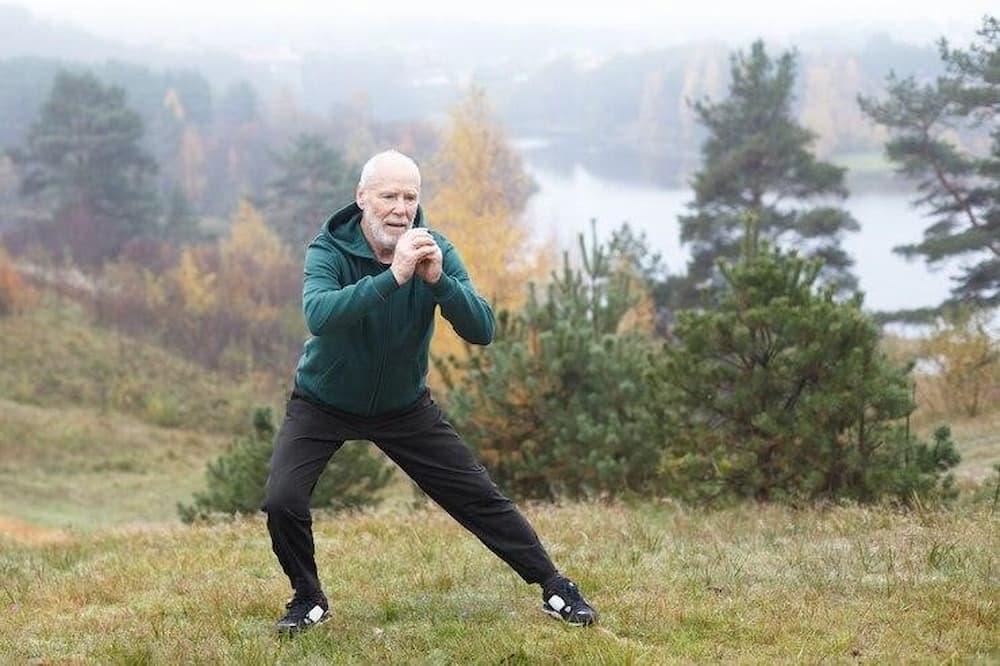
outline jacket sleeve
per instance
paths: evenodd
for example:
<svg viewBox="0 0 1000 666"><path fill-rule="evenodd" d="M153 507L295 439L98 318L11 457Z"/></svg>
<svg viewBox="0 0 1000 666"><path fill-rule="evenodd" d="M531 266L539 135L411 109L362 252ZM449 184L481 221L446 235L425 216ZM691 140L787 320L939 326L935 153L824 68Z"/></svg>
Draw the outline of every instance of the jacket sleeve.
<svg viewBox="0 0 1000 666"><path fill-rule="evenodd" d="M441 243L439 238L439 243L443 245L442 275L438 282L431 287L431 291L441 310L442 315L449 321L458 335L472 344L487 345L493 340L495 325L494 315L490 306L475 290L457 250L448 242Z"/></svg>
<svg viewBox="0 0 1000 666"><path fill-rule="evenodd" d="M303 299L303 310L308 329L312 335L319 336L354 325L376 306L385 302L393 292L399 288L391 271L387 270L375 276L366 276L352 284L345 284L346 278L345 259L337 250L315 243L307 248L304 266Z"/></svg>

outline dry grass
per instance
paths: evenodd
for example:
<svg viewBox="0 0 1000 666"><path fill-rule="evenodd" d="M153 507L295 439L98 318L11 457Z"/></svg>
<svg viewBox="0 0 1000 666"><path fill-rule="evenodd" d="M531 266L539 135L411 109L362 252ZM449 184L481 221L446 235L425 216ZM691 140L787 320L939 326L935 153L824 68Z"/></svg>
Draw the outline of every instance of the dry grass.
<svg viewBox="0 0 1000 666"><path fill-rule="evenodd" d="M602 624L591 630L569 629L540 614L538 589L526 585L435 507L410 508L405 481L392 505L374 512L322 517L316 523L319 563L333 607L333 620L294 640L278 640L271 628L289 592L276 562L260 515L223 525L186 528L176 522L174 505L200 486L205 463L223 449L232 435L223 434L255 391L226 385L218 378L131 341L106 337L70 312L64 320L45 310L0 321L0 508L0 564L0 663L249 664L399 663L588 664L887 662L1000 662L1000 513L991 513L991 489L965 494L957 508L900 512L889 507L820 507L807 510L751 505L710 513L665 503L529 506L527 512L561 567L575 577L602 613ZM973 420L951 419L966 478L981 478L1000 457L1000 411ZM61 343L40 351L29 338L41 330ZM914 429L927 434L938 420L918 413ZM132 359L124 370L114 364L123 357Z"/></svg>
<svg viewBox="0 0 1000 666"><path fill-rule="evenodd" d="M18 315L0 318L0 398L47 407L89 407L109 412L126 414L153 425L219 433L249 432L251 407L256 403L275 404L282 401L287 381L255 376L234 381L171 354L149 343L95 327L78 305L48 295L43 306Z"/></svg>
<svg viewBox="0 0 1000 666"><path fill-rule="evenodd" d="M918 407L911 417L911 424L915 434L929 440L933 431L940 425L950 425L954 439L962 456L962 460L956 471L958 476L965 480L981 481L992 474L992 466L1000 462L1000 384L993 382L983 386L979 412L974 416L969 416L957 395L953 396L943 376L917 371L914 375L914 397ZM910 338L889 336L883 339L883 348L889 356L899 362L908 362L921 358L926 340L919 338Z"/></svg>
<svg viewBox="0 0 1000 666"><path fill-rule="evenodd" d="M177 429L152 426L136 418L90 409L73 408L47 409L0 399L0 507L0 512L42 526L84 528L127 522L174 520L178 501L188 501L193 491L202 485L206 462L224 450L231 437Z"/></svg>
<svg viewBox="0 0 1000 666"><path fill-rule="evenodd" d="M530 507L527 512L563 568L574 575L603 614L600 626L589 631L565 627L538 612L538 589L525 585L437 509L388 510L317 520L317 552L333 608L333 620L294 640L279 640L270 630L287 592L259 517L217 527L122 529L77 534L72 542L32 546L10 543L0 546L0 594L5 622L0 623L0 652L17 661L120 663L677 663L681 662L960 661L1000 659L1000 518L975 505L949 511L900 513L888 508L835 507L803 511L754 505L710 514L667 504L618 505L576 504L558 507Z"/></svg>

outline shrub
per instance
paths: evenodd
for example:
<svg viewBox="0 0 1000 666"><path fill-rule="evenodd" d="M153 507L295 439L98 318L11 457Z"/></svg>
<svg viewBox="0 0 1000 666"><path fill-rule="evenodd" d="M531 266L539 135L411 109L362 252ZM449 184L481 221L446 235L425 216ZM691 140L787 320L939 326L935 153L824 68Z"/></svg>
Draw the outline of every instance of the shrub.
<svg viewBox="0 0 1000 666"><path fill-rule="evenodd" d="M898 421L913 411L909 368L892 364L879 349L879 329L862 311L860 295L845 303L836 300L832 289L816 287L820 264L768 247L749 232L739 261L721 266L725 282L719 301L711 310L681 312L674 330L676 345L667 348L667 362L662 393L673 396L678 408L671 423L670 445L661 464L671 493L698 500L749 498L790 501L845 497L869 502L888 495L908 502L913 496L950 495L950 481L944 473L959 460L946 430L938 430L932 447L911 440Z"/></svg>
<svg viewBox="0 0 1000 666"><path fill-rule="evenodd" d="M628 325L644 305L645 289L642 244L625 229L617 233L608 247L592 243L589 251L581 237L582 270L573 270L566 255L561 275L555 273L543 299L531 288L526 306L517 313L501 313L495 342L490 347L471 349L467 358L451 358L441 372L446 379L455 368L462 380L449 391L449 413L504 490L519 498L553 499L654 492L657 484L657 464L663 442L661 428L666 403L648 390L647 376L656 360L657 345L650 335Z"/></svg>
<svg viewBox="0 0 1000 666"><path fill-rule="evenodd" d="M257 408L253 417L254 431L252 435L235 441L227 452L208 465L206 473L207 489L195 494L191 505L178 504L178 512L183 522L190 523L217 513L232 515L250 513L260 510L263 501L275 431L270 408ZM333 457L317 483L311 501L313 507L325 507L337 510L376 504L376 493L385 486L391 478L392 470L382 459L376 456L367 448L349 442Z"/></svg>
<svg viewBox="0 0 1000 666"><path fill-rule="evenodd" d="M990 310L975 310L970 307L956 308L935 326L935 330L921 345L921 355L925 357L933 370L928 376L926 382L932 401L939 410L949 413L961 413L971 418L977 416L982 408L1000 401L1000 344L988 328L993 314Z"/></svg>

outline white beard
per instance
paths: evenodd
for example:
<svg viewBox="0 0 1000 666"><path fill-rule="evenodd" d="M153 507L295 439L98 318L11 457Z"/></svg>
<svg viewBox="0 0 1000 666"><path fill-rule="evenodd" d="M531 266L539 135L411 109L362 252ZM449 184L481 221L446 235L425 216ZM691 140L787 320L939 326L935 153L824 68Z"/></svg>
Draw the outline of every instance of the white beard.
<svg viewBox="0 0 1000 666"><path fill-rule="evenodd" d="M367 214L362 216L362 226L371 242L375 243L378 247L374 249L386 252L394 251L399 239L403 232L396 234L390 231L382 224L376 221L372 221Z"/></svg>

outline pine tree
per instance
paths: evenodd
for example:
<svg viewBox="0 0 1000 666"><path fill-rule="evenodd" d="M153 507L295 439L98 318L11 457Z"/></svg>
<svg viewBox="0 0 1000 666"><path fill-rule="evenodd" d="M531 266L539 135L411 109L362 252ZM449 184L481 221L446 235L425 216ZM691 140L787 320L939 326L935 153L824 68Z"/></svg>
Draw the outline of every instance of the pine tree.
<svg viewBox="0 0 1000 666"><path fill-rule="evenodd" d="M921 257L931 266L957 257L966 260L947 305L965 301L985 306L1000 306L1000 126L994 121L1000 111L1000 20L987 15L978 34L981 40L966 50L951 49L945 39L939 42L940 55L947 72L932 83L920 84L912 77L900 78L891 72L887 79L887 99L859 98L862 110L877 123L888 128L892 136L885 149L900 173L916 182L920 196L914 203L935 219L920 242L899 246L894 250L906 257ZM977 140L989 135L988 150L976 150Z"/></svg>
<svg viewBox="0 0 1000 666"><path fill-rule="evenodd" d="M189 201L181 189L174 188L167 199L164 214L161 235L165 240L179 244L193 243L203 239L203 234L201 230L198 217L192 209Z"/></svg>
<svg viewBox="0 0 1000 666"><path fill-rule="evenodd" d="M852 287L856 281L849 271L852 261L839 244L843 232L858 230L857 222L844 209L827 205L808 206L811 200L845 197L844 169L816 159L808 150L816 135L796 123L792 117L792 91L796 70L796 55L787 51L774 61L767 55L763 42L756 41L747 56L741 51L732 58L729 98L718 103L698 102L693 107L710 134L702 149L704 167L694 178L695 200L689 204L691 214L680 218L682 243L690 245L692 255L686 281L677 299L685 306L699 303L697 289L705 284L719 286L721 278L716 267L717 259L734 258L739 252L744 215L749 213L759 220L759 234L772 242L798 248L803 254L823 260L822 279L842 287Z"/></svg>
<svg viewBox="0 0 1000 666"><path fill-rule="evenodd" d="M254 434L234 441L227 452L208 464L206 471L207 488L195 493L191 504L179 504L177 508L183 522L189 523L218 514L232 515L257 513L265 498L265 490L276 431L270 408L256 408L253 417ZM377 493L391 480L393 471L383 459L373 454L368 447L348 441L330 461L316 485L311 498L311 506L321 508L346 509L376 504L378 500Z"/></svg>
<svg viewBox="0 0 1000 666"><path fill-rule="evenodd" d="M38 238L55 250L68 249L76 260L88 266L116 256L128 240L155 231L159 205L149 179L157 167L141 146L143 125L140 117L127 107L122 88L103 86L92 74L73 74L62 72L56 77L52 91L28 137L26 149L15 153L15 159L23 171L22 194L37 197L50 213L49 223L37 230Z"/></svg>
<svg viewBox="0 0 1000 666"><path fill-rule="evenodd" d="M645 242L626 230L619 232L608 246L580 241L581 270L573 268L567 253L561 272L555 273L541 296L532 284L526 304L519 312L500 311L496 341L487 348L473 348L467 358L450 358L450 369L460 370L461 380L448 392L449 415L474 446L495 479L514 496L528 498L590 497L654 492L657 486L657 465L664 442L660 429L668 403L648 389L647 375L658 363L658 343L639 326L630 325L647 297L649 267L645 253L633 251Z"/></svg>
<svg viewBox="0 0 1000 666"><path fill-rule="evenodd" d="M280 174L269 185L264 204L264 211L270 224L290 247L300 250L318 233L322 223L331 212L353 200L356 182L354 176L356 171L345 162L339 152L330 147L322 137L312 134L300 134L287 151L273 158Z"/></svg>
<svg viewBox="0 0 1000 666"><path fill-rule="evenodd" d="M751 225L743 240L741 255L735 263L722 262L719 301L712 309L683 311L674 328L675 343L667 348L667 363L659 392L675 405L663 468L670 492L692 499L707 500L747 498L790 501L848 497L868 502L886 494L906 503L913 493L950 495L952 482L945 472L959 460L948 434L941 434L933 447L911 439L899 422L913 410L909 369L891 364L879 349L879 328L862 312L860 295L845 303L835 299L833 286L819 287L820 263L768 246Z"/></svg>

